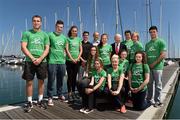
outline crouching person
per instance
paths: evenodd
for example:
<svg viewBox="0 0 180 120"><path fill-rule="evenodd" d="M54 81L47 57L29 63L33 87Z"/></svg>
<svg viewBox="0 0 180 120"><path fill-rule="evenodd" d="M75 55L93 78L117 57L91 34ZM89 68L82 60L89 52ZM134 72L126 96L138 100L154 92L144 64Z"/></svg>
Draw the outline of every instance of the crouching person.
<svg viewBox="0 0 180 120"><path fill-rule="evenodd" d="M147 102L146 98L147 92L147 85L149 81L149 77L150 71L149 67L146 63L146 60L145 53L141 52L136 52L135 55L135 63L130 65L129 70L129 83L130 89L132 93L133 106L135 110L143 110L150 106L149 105Z"/></svg>
<svg viewBox="0 0 180 120"><path fill-rule="evenodd" d="M119 63L119 57L117 55L113 55L111 59L112 66L113 67L108 69L108 87L110 91L110 93L113 97L115 106L116 107L116 111L123 113L126 113L125 100L125 90L123 86L124 76L123 69L124 68L118 65Z"/></svg>
<svg viewBox="0 0 180 120"><path fill-rule="evenodd" d="M86 114L91 113L89 112L93 112L93 109L96 101L96 97L100 95L104 94L104 90L106 81L105 82L106 77L106 73L103 69L103 64L101 58L97 58L95 61L94 65L96 70L92 71L92 75L91 82L90 82L88 87L85 89L85 93L83 94L82 95L82 109L80 109L80 112L82 112Z"/></svg>

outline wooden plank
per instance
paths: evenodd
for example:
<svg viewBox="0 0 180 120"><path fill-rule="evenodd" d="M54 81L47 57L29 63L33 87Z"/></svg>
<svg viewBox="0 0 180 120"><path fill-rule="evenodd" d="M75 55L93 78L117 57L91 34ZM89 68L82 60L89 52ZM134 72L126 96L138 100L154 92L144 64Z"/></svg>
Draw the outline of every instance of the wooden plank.
<svg viewBox="0 0 180 120"><path fill-rule="evenodd" d="M9 119L21 119L21 117L17 114L16 113L14 110L9 110L7 111L4 112L11 118Z"/></svg>
<svg viewBox="0 0 180 120"><path fill-rule="evenodd" d="M36 109L34 110L40 112L41 115L48 119L54 118L52 119L58 119L60 117L57 117L54 113L50 113L47 108L45 111L44 109L40 108L37 106L33 109Z"/></svg>
<svg viewBox="0 0 180 120"><path fill-rule="evenodd" d="M10 117L4 112L0 112L0 119L10 119Z"/></svg>
<svg viewBox="0 0 180 120"><path fill-rule="evenodd" d="M19 109L14 109L14 110L16 113L17 114L22 118L20 119L35 119L33 116L28 113L25 113L23 109L24 108L17 108Z"/></svg>

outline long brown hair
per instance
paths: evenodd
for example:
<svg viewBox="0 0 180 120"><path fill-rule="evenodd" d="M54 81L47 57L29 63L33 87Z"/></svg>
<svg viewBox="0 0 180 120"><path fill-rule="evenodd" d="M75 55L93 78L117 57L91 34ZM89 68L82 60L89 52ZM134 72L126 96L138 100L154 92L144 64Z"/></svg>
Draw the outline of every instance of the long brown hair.
<svg viewBox="0 0 180 120"><path fill-rule="evenodd" d="M87 71L90 71L91 69L91 65L93 56L91 55L91 51L90 51L87 65ZM92 46L91 49L94 48L96 49L95 59L97 59L99 56L98 48L96 46Z"/></svg>
<svg viewBox="0 0 180 120"><path fill-rule="evenodd" d="M136 54L141 54L142 56L142 62L143 64L147 64L147 60L146 53L142 51L137 51L135 54L136 57Z"/></svg>
<svg viewBox="0 0 180 120"><path fill-rule="evenodd" d="M103 36L107 36L107 40L108 38L108 34L107 33L103 33L101 36L100 42L98 46L100 48L102 48L103 44L102 42L102 38Z"/></svg>
<svg viewBox="0 0 180 120"><path fill-rule="evenodd" d="M102 69L103 69L104 65L103 66L102 58L98 57L99 58L96 58L94 62L98 61L99 62Z"/></svg>
<svg viewBox="0 0 180 120"><path fill-rule="evenodd" d="M76 26L71 26L71 27L68 32L68 37L71 37L72 35L72 31L71 33L72 29L76 28L78 31L78 27Z"/></svg>

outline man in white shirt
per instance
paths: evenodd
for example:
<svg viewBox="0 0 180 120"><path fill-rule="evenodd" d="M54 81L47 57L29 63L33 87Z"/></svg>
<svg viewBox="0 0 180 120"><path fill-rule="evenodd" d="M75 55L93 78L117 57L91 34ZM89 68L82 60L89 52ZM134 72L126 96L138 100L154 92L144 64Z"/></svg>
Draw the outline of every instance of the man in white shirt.
<svg viewBox="0 0 180 120"><path fill-rule="evenodd" d="M98 46L100 42L99 38L100 36L101 35L97 32L94 32L93 37L94 38L92 43L94 47L95 46Z"/></svg>

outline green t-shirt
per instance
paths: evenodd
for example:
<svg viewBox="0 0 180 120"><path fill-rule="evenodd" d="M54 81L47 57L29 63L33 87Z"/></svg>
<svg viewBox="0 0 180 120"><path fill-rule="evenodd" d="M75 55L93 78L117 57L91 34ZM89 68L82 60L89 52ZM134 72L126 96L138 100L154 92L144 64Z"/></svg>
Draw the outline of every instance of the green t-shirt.
<svg viewBox="0 0 180 120"><path fill-rule="evenodd" d="M127 73L129 65L129 61L127 59L123 60L119 59L119 66L123 67L123 72L126 73Z"/></svg>
<svg viewBox="0 0 180 120"><path fill-rule="evenodd" d="M166 46L164 40L163 40L159 38L155 39L157 40L152 40L150 41L146 44L145 49L147 56L147 61L149 65L153 63L153 62L157 60L160 55L161 52L166 51ZM157 70L163 70L164 65L164 61L163 59L160 63L156 64L154 68L152 69Z"/></svg>
<svg viewBox="0 0 180 120"><path fill-rule="evenodd" d="M119 84L119 79L120 77L123 73L123 67L121 66L119 66L117 71L114 71L112 67L110 68L109 68L107 73L111 75L111 78L112 88L117 88Z"/></svg>
<svg viewBox="0 0 180 120"><path fill-rule="evenodd" d="M129 54L130 58L129 61L130 59L130 63L136 62L135 61L135 53L138 51L143 51L143 46L141 42L137 41L136 43L135 41L131 47Z"/></svg>
<svg viewBox="0 0 180 120"><path fill-rule="evenodd" d="M72 57L72 58L77 59L80 52L80 45L82 44L81 40L82 42L81 38L78 37L72 38L71 37L67 39L67 42L69 47L69 51ZM70 61L72 60L67 56L67 60Z"/></svg>
<svg viewBox="0 0 180 120"><path fill-rule="evenodd" d="M131 64L129 68L129 71L131 71L132 77L131 79L132 83L131 82L132 88L137 88L144 82L145 78L145 73L150 73L150 70L148 64L143 64L145 65L141 64L138 64L134 63L136 64ZM146 85L142 91L146 90L147 89L147 85Z"/></svg>
<svg viewBox="0 0 180 120"><path fill-rule="evenodd" d="M92 75L94 78L94 85L97 85L101 77L104 77L105 79L99 89L101 91L103 91L105 87L106 79L107 74L106 73L104 70L102 70L98 73L95 69L93 72L92 70Z"/></svg>
<svg viewBox="0 0 180 120"><path fill-rule="evenodd" d="M121 42L122 44L126 45L128 51L128 55L127 59L129 60L129 54L132 44L133 46L133 42L130 38L130 40L125 40Z"/></svg>
<svg viewBox="0 0 180 120"><path fill-rule="evenodd" d="M32 29L30 30L29 30L23 33L22 36L21 42L27 42L27 48L30 52L35 58L39 58L43 53L45 49L45 46L48 45L49 45L49 39L48 35L44 32L43 31L39 31L37 32ZM26 61L32 62L31 60L27 55L26 57ZM42 61L45 62L46 62L46 58Z"/></svg>
<svg viewBox="0 0 180 120"><path fill-rule="evenodd" d="M65 64L65 59L66 61L65 56L66 56L65 51L66 46L67 38L62 34L59 35L54 32L50 32L52 33L49 33L50 47L50 49L48 59L48 63L51 64Z"/></svg>
<svg viewBox="0 0 180 120"><path fill-rule="evenodd" d="M100 57L102 58L103 65L107 65L111 64L110 56L112 51L112 46L108 44L105 45L101 47L102 48L98 47Z"/></svg>
<svg viewBox="0 0 180 120"><path fill-rule="evenodd" d="M130 38L130 40L125 40L121 42L122 44L126 45L126 46L129 52L129 49L130 51L132 44L133 46L133 42Z"/></svg>

